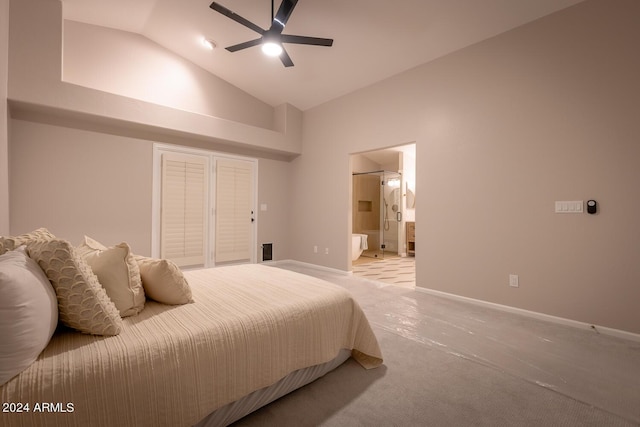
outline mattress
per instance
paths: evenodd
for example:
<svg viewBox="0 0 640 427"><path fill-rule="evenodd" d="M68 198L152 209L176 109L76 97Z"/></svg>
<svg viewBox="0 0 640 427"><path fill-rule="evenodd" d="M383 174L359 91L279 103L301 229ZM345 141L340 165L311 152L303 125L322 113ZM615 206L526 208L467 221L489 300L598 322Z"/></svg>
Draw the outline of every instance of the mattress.
<svg viewBox="0 0 640 427"><path fill-rule="evenodd" d="M351 350L351 356L367 369L382 364L382 356L376 339L362 310L347 291L330 283L294 272L256 264L189 271L184 273L192 289L195 303L179 306L170 306L148 301L139 315L123 319L125 325L121 334L113 337L90 336L71 331L57 332L47 347L31 366L0 388L0 402L29 403L30 412L2 414L0 425L95 426L192 426L211 413L256 391L273 385L293 372L332 361L343 349Z"/></svg>

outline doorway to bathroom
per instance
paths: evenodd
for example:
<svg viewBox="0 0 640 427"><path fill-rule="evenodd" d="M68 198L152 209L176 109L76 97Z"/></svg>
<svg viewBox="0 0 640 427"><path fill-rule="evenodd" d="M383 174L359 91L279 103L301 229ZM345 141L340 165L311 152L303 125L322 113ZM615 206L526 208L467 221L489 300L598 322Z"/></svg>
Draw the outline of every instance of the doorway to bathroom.
<svg viewBox="0 0 640 427"><path fill-rule="evenodd" d="M351 224L352 234L352 266L395 257L413 257L415 253L415 237L409 238L407 233L415 229L416 143L353 154L351 156L352 188L352 220Z"/></svg>
<svg viewBox="0 0 640 427"><path fill-rule="evenodd" d="M353 274L375 280L415 287L415 187L416 177L415 143L380 150L351 154L352 214L351 228L352 234L352 246L351 257Z"/></svg>

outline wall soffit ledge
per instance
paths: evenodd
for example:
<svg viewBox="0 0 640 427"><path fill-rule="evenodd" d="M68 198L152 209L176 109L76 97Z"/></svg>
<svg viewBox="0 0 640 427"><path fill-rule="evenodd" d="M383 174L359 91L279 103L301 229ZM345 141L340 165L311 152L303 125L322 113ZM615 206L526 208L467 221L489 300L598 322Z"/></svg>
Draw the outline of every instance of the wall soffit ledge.
<svg viewBox="0 0 640 427"><path fill-rule="evenodd" d="M10 4L10 45L8 95L11 117L37 121L63 120L66 126L101 128L109 133L124 133L128 136L151 135L163 141L185 139L247 150L254 150L265 155L291 159L301 154L302 146L301 130L301 112L288 104L281 108L274 126L279 132L205 115L192 113L72 84L62 81L62 3L57 1L37 0L21 0Z"/></svg>

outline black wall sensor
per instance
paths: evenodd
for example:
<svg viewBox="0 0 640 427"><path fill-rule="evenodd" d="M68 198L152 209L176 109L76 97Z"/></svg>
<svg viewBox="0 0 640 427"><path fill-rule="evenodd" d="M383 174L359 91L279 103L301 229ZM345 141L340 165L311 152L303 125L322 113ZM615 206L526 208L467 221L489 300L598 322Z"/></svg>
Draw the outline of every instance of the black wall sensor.
<svg viewBox="0 0 640 427"><path fill-rule="evenodd" d="M587 212L590 214L595 214L597 211L597 202L594 200L588 200L587 203Z"/></svg>

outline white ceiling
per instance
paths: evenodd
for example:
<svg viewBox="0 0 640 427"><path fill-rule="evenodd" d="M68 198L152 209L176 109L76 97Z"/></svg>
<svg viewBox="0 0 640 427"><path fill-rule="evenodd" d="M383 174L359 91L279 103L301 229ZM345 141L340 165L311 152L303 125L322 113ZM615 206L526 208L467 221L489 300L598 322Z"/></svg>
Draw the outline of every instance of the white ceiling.
<svg viewBox="0 0 640 427"><path fill-rule="evenodd" d="M227 52L224 47L254 39L259 35L209 8L210 0L62 0L64 18L141 34L269 104L274 106L287 102L305 110L398 73L577 3L583 0L404 0L400 1L364 0L300 0L282 33L335 39L333 47L284 45L296 66L285 68L278 58L265 57L258 46L234 53ZM217 0L224 6L265 29L270 28L271 2L267 0ZM213 51L206 51L200 43L202 36L215 40L219 47Z"/></svg>

